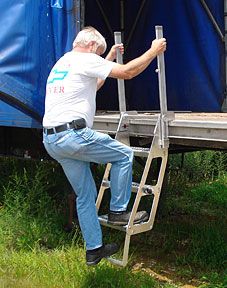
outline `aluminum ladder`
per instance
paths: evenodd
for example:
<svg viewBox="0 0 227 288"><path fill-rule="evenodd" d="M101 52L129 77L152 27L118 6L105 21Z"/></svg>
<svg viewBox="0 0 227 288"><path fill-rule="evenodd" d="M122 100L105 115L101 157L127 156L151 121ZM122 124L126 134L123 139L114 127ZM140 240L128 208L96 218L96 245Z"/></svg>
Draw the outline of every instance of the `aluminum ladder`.
<svg viewBox="0 0 227 288"><path fill-rule="evenodd" d="M101 225L113 228L125 232L126 234L122 260L110 257L107 259L115 264L125 267L128 262L128 257L130 241L131 236L133 235L151 230L153 226L157 209L167 163L169 142L168 137L168 122L174 117L167 112L166 92L164 54L157 56L158 67L156 71L158 74L159 82L160 114L158 115L156 125L154 130L152 142L150 148L132 147L135 156L146 158L145 166L139 183L132 182L132 192L135 192L136 194L129 221L127 225L123 226L117 226L109 224L107 220L107 215L100 215L99 218ZM130 122L130 116L135 117L137 113L135 112L126 111L125 97L124 92L124 84L123 80L118 80L118 89L120 112L120 118L118 127L114 138L130 146L130 137L128 129ZM148 221L138 224L134 224L134 220L142 197L147 196L153 195L152 203ZM111 164L109 162L106 167L96 202L97 211L99 211L105 190L110 188L110 181L108 180L111 168ZM154 185L147 184L147 178L152 162L156 158L162 159L158 174L157 181ZM163 37L163 31L162 26L156 26L156 38L158 39ZM121 43L119 36L119 32L115 32L115 43ZM117 62L122 63L121 55L118 55Z"/></svg>

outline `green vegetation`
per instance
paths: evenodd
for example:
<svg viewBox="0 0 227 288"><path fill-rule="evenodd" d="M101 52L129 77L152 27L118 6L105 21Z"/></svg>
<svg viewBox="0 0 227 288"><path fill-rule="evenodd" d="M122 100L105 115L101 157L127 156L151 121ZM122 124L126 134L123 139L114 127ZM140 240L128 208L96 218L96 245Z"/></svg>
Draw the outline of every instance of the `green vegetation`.
<svg viewBox="0 0 227 288"><path fill-rule="evenodd" d="M227 286L226 270L227 258L227 231L226 227L227 219L227 154L223 152L204 151L185 154L183 164L180 155L170 155L170 171L168 177L168 190L164 191L161 205L153 230L132 237L130 253L131 257L129 264L126 268L115 267L105 259L96 267L87 267L85 263L85 253L80 229L76 226L71 233L66 233L63 229L67 216L67 195L71 189L59 165L54 162L42 162L30 160L21 160L1 158L0 163L0 173L1 177L0 194L0 287L80 287L84 288L95 287L156 287L170 288L181 287L186 283L202 288L223 288ZM115 240L123 245L124 236L121 232L103 228L105 241ZM95 177L98 183L102 169L97 169Z"/></svg>

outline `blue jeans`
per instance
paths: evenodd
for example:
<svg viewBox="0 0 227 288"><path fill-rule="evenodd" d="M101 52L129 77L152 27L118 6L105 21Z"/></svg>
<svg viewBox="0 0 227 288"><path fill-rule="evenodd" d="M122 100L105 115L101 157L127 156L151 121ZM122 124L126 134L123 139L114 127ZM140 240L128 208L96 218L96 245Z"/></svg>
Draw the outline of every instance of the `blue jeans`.
<svg viewBox="0 0 227 288"><path fill-rule="evenodd" d="M90 168L90 162L99 163L112 163L110 176L111 186L111 191L110 210L115 211L122 211L126 210L131 195L132 173L133 152L131 148L110 137L109 135L97 132L89 128L77 130L72 129L58 133L49 135L43 134L43 142L46 149L50 156L58 161L61 165L67 177L77 196L76 202L78 217L81 229L86 245L86 250L98 248L102 245L102 233L95 205L97 194L96 188Z"/></svg>

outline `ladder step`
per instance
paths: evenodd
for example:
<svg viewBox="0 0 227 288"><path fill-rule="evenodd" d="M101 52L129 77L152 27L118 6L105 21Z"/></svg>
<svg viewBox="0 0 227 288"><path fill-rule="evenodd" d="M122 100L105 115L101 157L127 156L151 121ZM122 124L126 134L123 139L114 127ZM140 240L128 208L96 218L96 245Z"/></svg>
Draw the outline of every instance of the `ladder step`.
<svg viewBox="0 0 227 288"><path fill-rule="evenodd" d="M136 147L131 147L134 153L134 156L147 157L148 157L150 150L150 148Z"/></svg>
<svg viewBox="0 0 227 288"><path fill-rule="evenodd" d="M99 221L101 225L112 228L117 230L124 231L125 233L127 226L128 225L122 226L112 225L107 222L108 218L108 217L107 213L106 215L102 215L98 216Z"/></svg>
<svg viewBox="0 0 227 288"><path fill-rule="evenodd" d="M125 226L119 225L113 225L108 223L108 215L106 214L104 215L102 215L98 216L99 221L101 225L114 229L122 231L128 233L128 231L132 228L131 233L130 234L132 235L145 232L151 230L151 227L146 225L147 224L146 222L142 222L138 224L134 224L133 227L131 227L129 229L128 225L123 225ZM137 229L135 228L136 226L137 228Z"/></svg>
<svg viewBox="0 0 227 288"><path fill-rule="evenodd" d="M152 229L151 225L147 222L143 222L136 224L135 224L131 227L130 227L127 225L121 226L123 225L113 225L108 223L108 215L106 214L104 215L102 215L98 216L99 221L102 226L105 226L113 229L122 231L130 235L132 235L145 232L150 230Z"/></svg>
<svg viewBox="0 0 227 288"><path fill-rule="evenodd" d="M143 195L143 196L147 195L151 195L153 193L153 189L151 185L144 185L142 189ZM132 192L133 192L137 193L139 188L139 183L133 182L132 183ZM110 188L110 181L108 180L103 180L101 186L107 188L105 189Z"/></svg>

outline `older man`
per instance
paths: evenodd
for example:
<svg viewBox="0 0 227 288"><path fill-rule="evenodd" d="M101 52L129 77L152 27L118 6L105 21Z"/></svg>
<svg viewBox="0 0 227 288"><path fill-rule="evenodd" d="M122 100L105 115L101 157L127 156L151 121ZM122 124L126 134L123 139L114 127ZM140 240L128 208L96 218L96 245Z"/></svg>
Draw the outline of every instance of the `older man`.
<svg viewBox="0 0 227 288"><path fill-rule="evenodd" d="M142 55L125 64L120 64L113 62L116 57L116 49L120 49L123 54L123 44L113 46L105 59L100 56L106 51L106 42L102 35L93 27L86 27L79 32L73 43L73 49L58 60L52 69L48 78L46 89L45 112L43 123L44 130L43 137L44 145L49 155L60 163L77 196L76 204L80 226L86 245L86 260L88 265L95 265L103 258L118 252L118 246L114 243L104 245L102 239L102 233L95 204L97 194L96 187L90 169L90 162L101 163L112 163L111 174L111 190L110 211L108 215L108 222L114 225L127 225L131 213L126 211L131 194L132 172L133 153L131 148L104 134L92 130L93 123L96 107L96 92L103 84L107 77L126 79L130 79L144 71L154 58L166 49L166 39L153 40L151 47ZM147 220L148 216L145 211L141 211L136 214L135 223L139 223Z"/></svg>

